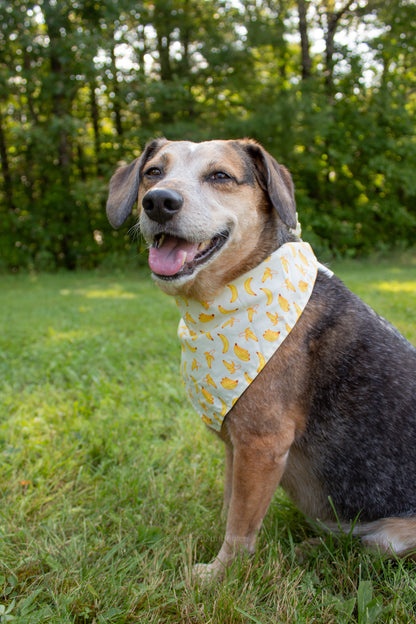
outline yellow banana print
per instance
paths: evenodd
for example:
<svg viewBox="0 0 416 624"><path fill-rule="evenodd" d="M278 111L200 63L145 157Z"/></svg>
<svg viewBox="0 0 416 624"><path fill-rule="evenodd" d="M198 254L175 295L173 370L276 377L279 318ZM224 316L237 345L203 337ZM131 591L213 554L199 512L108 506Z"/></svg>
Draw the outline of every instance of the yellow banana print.
<svg viewBox="0 0 416 624"><path fill-rule="evenodd" d="M178 298L179 300L179 298L183 300L186 306L188 307L189 305L188 301L184 296L180 295ZM179 304L179 302L177 299L177 303Z"/></svg>
<svg viewBox="0 0 416 624"><path fill-rule="evenodd" d="M231 374L234 374L237 370L241 368L238 364L237 366L234 361L230 362L227 362L226 360L222 360L224 365L228 370Z"/></svg>
<svg viewBox="0 0 416 624"><path fill-rule="evenodd" d="M200 393L199 392L199 388L197 383L195 379L192 375L190 375L190 379L193 381L195 388L196 394Z"/></svg>
<svg viewBox="0 0 416 624"><path fill-rule="evenodd" d="M231 284L230 284L228 285L227 285L231 292L231 296L230 303L234 303L236 300L238 296L238 291L235 285Z"/></svg>
<svg viewBox="0 0 416 624"><path fill-rule="evenodd" d="M299 288L301 291L302 292L306 292L307 288L308 290L308 285L305 281L301 280L299 282Z"/></svg>
<svg viewBox="0 0 416 624"><path fill-rule="evenodd" d="M201 418L205 424L209 425L207 426L212 426L213 422L211 419L204 414L202 414Z"/></svg>
<svg viewBox="0 0 416 624"><path fill-rule="evenodd" d="M214 339L212 337L211 333L209 332L205 332L205 334L212 342Z"/></svg>
<svg viewBox="0 0 416 624"><path fill-rule="evenodd" d="M280 260L286 273L288 273L288 268L289 264L287 259L284 257L280 257Z"/></svg>
<svg viewBox="0 0 416 624"><path fill-rule="evenodd" d="M294 301L294 305L296 310L297 315L297 319L299 318L302 313L302 310L299 305L295 302Z"/></svg>
<svg viewBox="0 0 416 624"><path fill-rule="evenodd" d="M239 359L243 361L248 361L250 360L250 356L249 352L245 349L241 347L236 343L234 345L234 352Z"/></svg>
<svg viewBox="0 0 416 624"><path fill-rule="evenodd" d="M204 355L206 359L208 367L211 369L212 360L213 362L214 360L213 354L215 351L213 350L208 352L204 352Z"/></svg>
<svg viewBox="0 0 416 624"><path fill-rule="evenodd" d="M288 300L283 297L283 296L279 294L278 299L279 304L282 310L286 312L289 310L290 306Z"/></svg>
<svg viewBox="0 0 416 624"><path fill-rule="evenodd" d="M187 378L188 377L186 368L187 364L187 363L186 359L183 363L182 372L183 372L183 376Z"/></svg>
<svg viewBox="0 0 416 624"><path fill-rule="evenodd" d="M295 266L304 277L306 276L306 272L305 268L298 264L295 265Z"/></svg>
<svg viewBox="0 0 416 624"><path fill-rule="evenodd" d="M246 291L249 295L256 296L256 293L252 290L251 285L252 277L249 278L244 281L244 287Z"/></svg>
<svg viewBox="0 0 416 624"><path fill-rule="evenodd" d="M223 314L227 314L234 313L238 311L238 308L232 309L234 310L228 310L226 309L221 305L218 306L219 311Z"/></svg>
<svg viewBox="0 0 416 624"><path fill-rule="evenodd" d="M212 395L203 387L201 385L201 391L203 395L208 402L208 403L212 404L214 403L214 399Z"/></svg>
<svg viewBox="0 0 416 624"><path fill-rule="evenodd" d="M271 269L268 267L266 267L262 278L262 282L264 283L267 279L271 279L273 278L273 274Z"/></svg>
<svg viewBox="0 0 416 624"><path fill-rule="evenodd" d="M221 327L222 329L228 326L229 324L232 327L236 321L239 322L235 317L232 317L224 323Z"/></svg>
<svg viewBox="0 0 416 624"><path fill-rule="evenodd" d="M219 333L218 335L220 338L223 344L223 349L222 353L224 354L228 352L229 346L229 342L225 335Z"/></svg>
<svg viewBox="0 0 416 624"><path fill-rule="evenodd" d="M279 318L278 313L275 313L273 314L269 312L266 312L266 313L272 324L274 327L278 322Z"/></svg>
<svg viewBox="0 0 416 624"><path fill-rule="evenodd" d="M288 277L285 281L286 288L291 291L296 292L296 290L292 283L290 281Z"/></svg>
<svg viewBox="0 0 416 624"><path fill-rule="evenodd" d="M304 265L309 266L309 263L307 259L301 251L299 249L299 257L301 260Z"/></svg>
<svg viewBox="0 0 416 624"><path fill-rule="evenodd" d="M292 328L287 322L285 326L285 328L288 335L292 329Z"/></svg>
<svg viewBox="0 0 416 624"><path fill-rule="evenodd" d="M210 305L209 303L205 301L202 301L200 302L203 307L207 310L209 309Z"/></svg>
<svg viewBox="0 0 416 624"><path fill-rule="evenodd" d="M295 246L291 243L290 244L289 242L288 247L291 251L294 259L296 256L297 251Z"/></svg>
<svg viewBox="0 0 416 624"><path fill-rule="evenodd" d="M246 371L244 374L245 379L248 384L251 384L253 380L251 379L247 373Z"/></svg>
<svg viewBox="0 0 416 624"><path fill-rule="evenodd" d="M227 413L228 409L227 405L226 404L221 398L222 397L218 397L221 402L222 406L221 412L221 416L224 418Z"/></svg>
<svg viewBox="0 0 416 624"><path fill-rule="evenodd" d="M258 311L258 304L256 304L256 305L247 309L249 323L253 321L254 313L255 315Z"/></svg>
<svg viewBox="0 0 416 624"><path fill-rule="evenodd" d="M246 337L244 338L248 341L250 339L254 341L258 342L258 340L256 336L250 328L246 328L243 332L238 335L241 337Z"/></svg>
<svg viewBox="0 0 416 624"><path fill-rule="evenodd" d="M226 377L224 377L221 381L221 385L226 389L235 389L238 384L238 380L233 380Z"/></svg>
<svg viewBox="0 0 416 624"><path fill-rule="evenodd" d="M265 358L262 353L258 352L256 352L259 359L259 366L257 369L257 373L261 373L260 372L265 365L266 363Z"/></svg>
<svg viewBox="0 0 416 624"><path fill-rule="evenodd" d="M271 291L269 289L265 288L259 288L266 294L267 300L267 301L266 305L269 306L273 301L273 295Z"/></svg>
<svg viewBox="0 0 416 624"><path fill-rule="evenodd" d="M192 317L189 312L186 312L184 316L185 320L189 323L192 322L190 323L196 324L196 322Z"/></svg>
<svg viewBox="0 0 416 624"><path fill-rule="evenodd" d="M217 386L212 378L210 374L207 374L204 379L204 380L207 385L211 385L212 387L217 388Z"/></svg>
<svg viewBox="0 0 416 624"><path fill-rule="evenodd" d="M195 358L194 358L192 362L191 369L192 370L197 370L199 369L201 365L199 364Z"/></svg>
<svg viewBox="0 0 416 624"><path fill-rule="evenodd" d="M271 342L275 341L279 338L280 334L280 332L278 331L274 331L269 329L265 331L263 335L264 339Z"/></svg>
<svg viewBox="0 0 416 624"><path fill-rule="evenodd" d="M192 353L196 353L194 352L198 349L195 347L191 347L186 340L187 339L184 339L184 343Z"/></svg>
<svg viewBox="0 0 416 624"><path fill-rule="evenodd" d="M215 315L214 314L210 314L200 313L199 318L200 321L206 323L204 322L208 322L214 319L215 317Z"/></svg>

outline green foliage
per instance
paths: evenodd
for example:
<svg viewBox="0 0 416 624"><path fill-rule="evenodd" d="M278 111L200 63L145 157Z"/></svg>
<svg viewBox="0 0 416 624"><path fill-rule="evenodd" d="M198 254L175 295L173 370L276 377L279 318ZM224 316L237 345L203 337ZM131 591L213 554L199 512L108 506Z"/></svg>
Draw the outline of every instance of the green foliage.
<svg viewBox="0 0 416 624"><path fill-rule="evenodd" d="M334 3L321 0L307 2L306 35L323 32L324 52L310 51L311 71L304 75L300 45L301 25L297 15L301 0L232 3L227 0L155 0L138 3L130 0L98 2L68 0L35 2L18 1L0 4L0 250L0 268L89 268L99 265L109 253L123 253L131 243L126 233L112 233L105 217L105 202L109 179L119 160L128 161L138 156L147 140L155 136L195 140L249 136L259 140L293 173L305 236L330 256L364 254L400 244L404 247L416 244L415 44L413 27L416 9L410 0L391 2Z"/></svg>
<svg viewBox="0 0 416 624"><path fill-rule="evenodd" d="M193 561L208 561L218 552L225 529L220 513L223 482L223 448L194 414L179 379L180 348L176 335L178 311L173 300L159 292L149 278L148 268L133 272L62 272L52 275L0 275L0 286L3 297L0 312L0 472L1 485L0 532L0 621L24 624L98 624L242 622L290 622L413 623L416 604L414 563L402 561L386 561L364 551L350 535L340 539L318 532L319 542L299 562L296 547L316 533L281 491L277 492L261 531L255 558L236 561L224 582L206 589L190 581L189 566ZM416 344L416 329L413 312L416 305L416 258L409 253L398 261L340 263L335 267L340 276Z"/></svg>

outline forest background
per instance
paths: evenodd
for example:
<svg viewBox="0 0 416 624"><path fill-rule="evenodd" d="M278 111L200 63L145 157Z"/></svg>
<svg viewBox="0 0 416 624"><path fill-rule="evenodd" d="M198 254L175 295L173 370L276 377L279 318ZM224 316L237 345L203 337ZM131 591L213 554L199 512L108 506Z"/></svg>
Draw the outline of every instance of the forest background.
<svg viewBox="0 0 416 624"><path fill-rule="evenodd" d="M86 268L115 263L132 248L127 228L113 232L106 220L105 205L109 179L120 161L128 162L138 156L149 138L164 135L171 139L255 138L292 171L304 237L325 257L360 254L416 245L416 3L412 0L149 0L41 0L34 2L0 0L0 269L32 268L42 270Z"/></svg>

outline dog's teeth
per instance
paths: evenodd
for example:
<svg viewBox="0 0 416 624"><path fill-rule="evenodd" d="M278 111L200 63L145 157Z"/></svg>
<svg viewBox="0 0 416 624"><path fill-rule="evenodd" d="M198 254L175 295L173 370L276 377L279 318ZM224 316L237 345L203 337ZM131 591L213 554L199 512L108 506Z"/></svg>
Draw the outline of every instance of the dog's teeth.
<svg viewBox="0 0 416 624"><path fill-rule="evenodd" d="M156 249L160 248L162 246L165 236L166 235L162 234L155 237L153 245Z"/></svg>
<svg viewBox="0 0 416 624"><path fill-rule="evenodd" d="M181 268L185 265L187 256L186 252L183 257Z"/></svg>
<svg viewBox="0 0 416 624"><path fill-rule="evenodd" d="M198 251L199 252L201 252L205 250L209 245L211 241L210 240L206 240L199 244Z"/></svg>

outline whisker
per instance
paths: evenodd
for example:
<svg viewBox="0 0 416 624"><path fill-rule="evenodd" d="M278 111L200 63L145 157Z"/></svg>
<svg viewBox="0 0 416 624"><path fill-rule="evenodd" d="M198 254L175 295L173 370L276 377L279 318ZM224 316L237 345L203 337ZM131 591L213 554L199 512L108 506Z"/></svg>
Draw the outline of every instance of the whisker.
<svg viewBox="0 0 416 624"><path fill-rule="evenodd" d="M132 226L129 230L128 232L129 236L131 236L133 240L137 240L140 236L141 234L140 227L140 223L138 222Z"/></svg>

